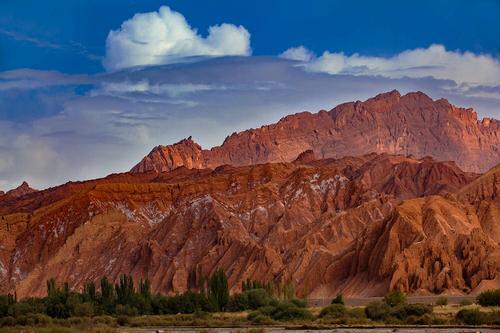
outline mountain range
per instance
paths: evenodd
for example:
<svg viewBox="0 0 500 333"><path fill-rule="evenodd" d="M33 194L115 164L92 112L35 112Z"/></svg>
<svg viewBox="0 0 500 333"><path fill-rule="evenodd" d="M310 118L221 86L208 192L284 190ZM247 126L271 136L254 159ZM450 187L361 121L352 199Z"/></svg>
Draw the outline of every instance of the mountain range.
<svg viewBox="0 0 500 333"><path fill-rule="evenodd" d="M154 292L175 293L198 288L203 279L220 267L227 273L230 287L235 292L247 278L280 285L292 282L299 297L326 298L341 293L347 296L379 296L392 289L418 294L441 293L455 294L472 293L500 286L500 122L493 119L478 120L475 111L454 106L444 99L434 100L420 92L402 95L393 90L368 100L342 104L331 110L313 114L306 112L285 117L275 124L230 135L221 146L205 151L190 138L173 145L156 147L129 172L88 181L72 182L37 192L25 184L0 196L0 293L16 291L18 298L45 294L45 280L53 277L78 290L85 282L106 276L115 282L121 274L126 273L138 278L149 277Z"/></svg>

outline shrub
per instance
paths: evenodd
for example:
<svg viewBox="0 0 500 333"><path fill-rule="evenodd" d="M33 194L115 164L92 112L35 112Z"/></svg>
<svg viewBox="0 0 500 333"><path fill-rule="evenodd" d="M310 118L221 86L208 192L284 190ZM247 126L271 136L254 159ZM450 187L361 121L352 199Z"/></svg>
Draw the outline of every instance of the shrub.
<svg viewBox="0 0 500 333"><path fill-rule="evenodd" d="M22 315L17 317L17 324L23 326L32 326L34 323L31 317L24 315Z"/></svg>
<svg viewBox="0 0 500 333"><path fill-rule="evenodd" d="M289 320L299 320L312 319L313 317L309 310L303 307L299 307L291 301L286 301L282 302L278 302L277 305L272 306L270 305L259 308L259 310L251 313L247 318L253 322L255 322L255 317L259 314L270 318L274 320L288 321ZM261 320L266 318L258 318Z"/></svg>
<svg viewBox="0 0 500 333"><path fill-rule="evenodd" d="M461 309L456 315L457 320L468 325L479 325L483 324L484 318L483 320L483 315L479 310L475 309Z"/></svg>
<svg viewBox="0 0 500 333"><path fill-rule="evenodd" d="M92 304L88 302L84 303L81 303L75 304L73 311L73 315L81 317L90 317L94 315L94 308L93 304Z"/></svg>
<svg viewBox="0 0 500 333"><path fill-rule="evenodd" d="M390 315L402 320L403 320L411 316L419 317L427 314L431 314L433 310L432 306L425 304L403 304L392 308L390 311Z"/></svg>
<svg viewBox="0 0 500 333"><path fill-rule="evenodd" d="M297 307L302 308L306 308L307 306L307 301L302 299L292 299L288 301L292 303Z"/></svg>
<svg viewBox="0 0 500 333"><path fill-rule="evenodd" d="M231 296L227 307L228 311L238 312L239 311L243 311L249 309L248 296L246 293L239 293Z"/></svg>
<svg viewBox="0 0 500 333"><path fill-rule="evenodd" d="M93 318L93 322L97 324L103 324L108 326L112 326L116 323L114 318L110 316L104 315L100 315L102 316L97 316Z"/></svg>
<svg viewBox="0 0 500 333"><path fill-rule="evenodd" d="M370 303L365 307L365 313L368 318L374 320L378 321L386 319L389 315L390 310L389 306L385 303L380 301L374 301Z"/></svg>
<svg viewBox="0 0 500 333"><path fill-rule="evenodd" d="M28 298L11 305L10 310L9 308L10 315L16 316L40 313L46 313L46 305L43 299L37 298Z"/></svg>
<svg viewBox="0 0 500 333"><path fill-rule="evenodd" d="M405 323L407 324L416 325L432 325L443 324L442 320L441 322L440 322L430 314L423 314L425 315L419 317L417 316L410 316L405 319Z"/></svg>
<svg viewBox="0 0 500 333"><path fill-rule="evenodd" d="M395 290L388 293L384 296L384 301L388 306L392 307L406 303L406 295L402 292L398 290Z"/></svg>
<svg viewBox="0 0 500 333"><path fill-rule="evenodd" d="M480 293L477 298L477 302L482 306L500 306L500 289L495 289L497 290L490 290Z"/></svg>
<svg viewBox="0 0 500 333"><path fill-rule="evenodd" d="M446 306L448 303L448 298L444 296L439 297L436 301L436 305L441 306Z"/></svg>
<svg viewBox="0 0 500 333"><path fill-rule="evenodd" d="M52 319L48 316L44 314L31 314L27 316L30 317L30 321L34 323L32 324L44 326L50 324L52 321Z"/></svg>
<svg viewBox="0 0 500 333"><path fill-rule="evenodd" d="M271 318L275 320L280 320L284 321L293 320L303 320L312 319L312 315L308 309L296 307L293 303L284 302L276 306L271 313Z"/></svg>
<svg viewBox="0 0 500 333"><path fill-rule="evenodd" d="M331 302L331 304L340 304L345 305L344 298L343 300L343 296L342 294L338 294Z"/></svg>
<svg viewBox="0 0 500 333"><path fill-rule="evenodd" d="M261 289L253 289L245 292L247 296L248 300L248 305L250 309L256 309L269 305L272 299L266 291L267 290Z"/></svg>
<svg viewBox="0 0 500 333"><path fill-rule="evenodd" d="M8 316L7 317L1 318L0 319L0 327L13 326L15 326L17 323L16 319L14 317Z"/></svg>
<svg viewBox="0 0 500 333"><path fill-rule="evenodd" d="M331 318L340 318L346 316L347 311L346 310L345 306L342 304L331 304L322 309L319 315L320 318L328 317Z"/></svg>
<svg viewBox="0 0 500 333"><path fill-rule="evenodd" d="M482 312L477 309L463 309L457 313L457 319L462 322L469 325L500 325L500 311Z"/></svg>
<svg viewBox="0 0 500 333"><path fill-rule="evenodd" d="M123 326L125 326L129 324L130 322L129 317L124 315L119 315L116 320L118 325Z"/></svg>
<svg viewBox="0 0 500 333"><path fill-rule="evenodd" d="M138 310L134 307L127 304L128 305L124 305L118 304L116 307L116 314L119 316L137 316L138 314Z"/></svg>
<svg viewBox="0 0 500 333"><path fill-rule="evenodd" d="M465 299L461 301L459 305L462 306L469 306L473 304L473 302L472 301L468 299Z"/></svg>
<svg viewBox="0 0 500 333"><path fill-rule="evenodd" d="M351 318L356 318L360 319L361 318L365 318L366 320L366 316L364 308L360 307L355 307L357 308L347 308L347 316Z"/></svg>
<svg viewBox="0 0 500 333"><path fill-rule="evenodd" d="M254 324L264 325L265 324L270 324L272 323L272 319L268 316L261 313L259 312L261 311L253 311L255 312L251 312L247 317L247 319L251 321Z"/></svg>

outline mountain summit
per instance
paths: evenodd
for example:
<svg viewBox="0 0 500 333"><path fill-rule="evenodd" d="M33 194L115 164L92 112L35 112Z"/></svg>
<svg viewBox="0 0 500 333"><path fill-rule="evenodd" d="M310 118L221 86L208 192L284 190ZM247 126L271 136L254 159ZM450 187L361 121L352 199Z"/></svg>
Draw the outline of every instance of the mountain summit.
<svg viewBox="0 0 500 333"><path fill-rule="evenodd" d="M382 153L412 155L418 158L430 156L438 160L454 160L463 170L475 172L484 172L500 162L500 121L489 119L478 120L476 112L471 109L456 107L444 99L434 100L422 92L413 92L402 96L397 90L380 94L363 102L359 101L341 104L329 111L321 111L317 113L304 112L284 117L277 123L233 134L225 139L224 144L205 151L190 138L169 146L157 146L130 171L137 173L149 171L169 171L181 166L189 168L213 168L226 164L240 166L274 162L291 162L302 152L312 150L317 158L340 158L346 156L357 156L373 152Z"/></svg>

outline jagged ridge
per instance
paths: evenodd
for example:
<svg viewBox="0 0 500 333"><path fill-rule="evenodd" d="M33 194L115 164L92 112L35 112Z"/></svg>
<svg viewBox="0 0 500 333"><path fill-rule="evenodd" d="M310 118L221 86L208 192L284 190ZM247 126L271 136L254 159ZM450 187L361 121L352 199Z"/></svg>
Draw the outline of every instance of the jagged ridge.
<svg viewBox="0 0 500 333"><path fill-rule="evenodd" d="M357 156L373 152L383 153L413 155L418 158L429 156L439 160L454 160L462 169L473 172L483 172L500 162L500 122L489 118L478 121L476 113L471 109L455 107L444 99L434 100L419 91L402 96L396 91L381 94L364 102L359 101L342 104L329 111L321 111L315 114L304 112L285 117L277 123L233 134L227 138L222 145L205 151L189 137L173 145L155 147L142 161L132 168L132 172L155 171L159 172L172 170L180 166L191 168L213 168L226 164L238 166L272 162L291 162L302 152L311 149L318 158L338 158L346 156Z"/></svg>

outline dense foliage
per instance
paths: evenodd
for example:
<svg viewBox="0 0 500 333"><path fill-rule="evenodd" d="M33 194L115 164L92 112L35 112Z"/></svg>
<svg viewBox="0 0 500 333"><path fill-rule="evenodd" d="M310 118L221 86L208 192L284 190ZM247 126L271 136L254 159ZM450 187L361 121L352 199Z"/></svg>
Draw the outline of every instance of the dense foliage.
<svg viewBox="0 0 500 333"><path fill-rule="evenodd" d="M390 292L380 301L371 302L365 307L345 307L343 298L340 294L315 317L308 308L306 301L293 298L283 298L287 293L282 292L287 288L271 288L270 284L261 283L256 281L246 281L243 285L242 292L230 295L226 274L221 270L216 270L213 275L203 280L200 290L169 296L151 293L151 283L146 279L142 279L136 284L130 275L121 275L115 285L104 276L98 283L90 282L85 284L80 292L71 291L67 283L59 285L52 279L47 281L47 296L42 298L29 298L18 301L14 295L0 295L0 327L18 325L44 325L63 322L71 324L86 320L91 320L96 323L110 325L141 325L166 324L198 325L205 320L217 320L218 315L211 316L210 312L228 311L233 312L249 311L246 317L233 317L241 318L254 324L267 325L282 321L290 321L305 325L314 321L321 325L362 325L377 322L388 324L435 325L450 324L483 325L500 325L500 311L482 311L473 307L460 310L455 317L441 317L433 312L433 306L424 304L407 304L405 294L398 292ZM483 305L497 305L499 291L495 290L479 294L478 301ZM153 318L150 320L166 320L153 322L140 318ZM436 302L444 305L444 301L440 299ZM166 315L144 317L140 315Z"/></svg>
<svg viewBox="0 0 500 333"><path fill-rule="evenodd" d="M224 310L229 300L229 290L224 272L217 271L208 281L208 296L204 291L196 292L190 291L174 296L167 296L151 293L151 285L148 279L141 279L136 287L131 276L125 275L120 276L118 283L113 284L104 276L100 281L98 286L93 282L89 282L84 285L80 293L70 290L67 283L57 286L55 279L47 280L47 296L42 298L30 298L17 301L13 295L0 295L0 317L10 316L15 317L33 314L45 314L53 318L86 317L100 315L131 316L153 314L170 314L204 312Z"/></svg>
<svg viewBox="0 0 500 333"><path fill-rule="evenodd" d="M491 290L483 292L477 296L477 301L481 306L500 306L500 289L495 289L497 290Z"/></svg>

